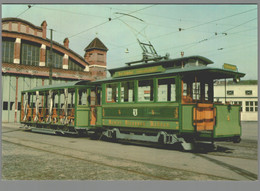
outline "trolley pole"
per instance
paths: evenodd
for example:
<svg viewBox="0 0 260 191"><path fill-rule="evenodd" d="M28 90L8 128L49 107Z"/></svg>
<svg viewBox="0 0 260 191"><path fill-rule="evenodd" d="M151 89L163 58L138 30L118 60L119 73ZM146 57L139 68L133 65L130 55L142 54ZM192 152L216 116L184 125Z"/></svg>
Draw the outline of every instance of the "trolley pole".
<svg viewBox="0 0 260 191"><path fill-rule="evenodd" d="M52 66L53 68L52 63L52 53L53 39L52 40L53 36L53 29L50 29L51 33L50 36L51 34L51 40L50 53L49 57L50 59L49 74L49 85L52 85Z"/></svg>

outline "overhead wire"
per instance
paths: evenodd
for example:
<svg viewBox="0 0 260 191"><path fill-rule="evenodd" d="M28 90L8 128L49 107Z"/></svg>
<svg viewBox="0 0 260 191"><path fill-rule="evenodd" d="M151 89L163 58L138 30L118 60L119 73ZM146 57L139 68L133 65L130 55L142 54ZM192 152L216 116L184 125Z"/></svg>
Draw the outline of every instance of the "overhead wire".
<svg viewBox="0 0 260 191"><path fill-rule="evenodd" d="M57 11L67 13L78 15L89 16L95 17L96 18L97 17L102 18L106 18L108 17L97 15L95 15L83 13L76 12L65 10L52 8L40 7L39 6L35 8L49 10L53 11Z"/></svg>
<svg viewBox="0 0 260 191"><path fill-rule="evenodd" d="M191 48L201 43L206 41L211 40L218 38L222 38L225 36L221 35L223 36L220 36L213 35L209 37L201 40L200 41L196 41L183 45L175 47L170 48L172 49L173 48L177 48L184 47L188 45L192 45L190 46L186 48L185 47L185 51L186 51ZM235 26L235 27L230 28L222 32L223 33L225 34L225 32L229 31L241 26L250 22L257 19L258 18L254 18L252 19L251 19L247 21ZM166 48L164 49L159 50L159 51L166 50ZM232 34L233 33L229 34L232 35ZM168 47L167 49L169 49Z"/></svg>
<svg viewBox="0 0 260 191"><path fill-rule="evenodd" d="M204 25L209 24L213 22L214 22L225 19L242 14L255 10L257 9L251 9L246 11L245 11L231 15L218 19L210 21L196 25L193 26L185 29L186 30L187 30ZM110 21L106 21L99 24L81 32L74 35L69 36L69 38L71 38L88 31L92 29L100 26ZM155 5L150 5L152 6L145 7L141 9L134 11L130 12L129 14L130 14L146 9L151 7ZM225 31L228 31L238 27L246 23L256 19L257 18L255 18L251 20L234 27L231 28ZM77 13L69 11L69 13L76 14L92 16L95 16L93 15ZM18 15L17 17L23 14L31 8L31 7L28 6L28 9L27 9ZM114 18L113 20L120 19L123 15L122 16ZM61 11L63 10L55 9L49 9L52 10ZM48 9L50 8L46 8L40 7L44 9ZM190 43L189 44L194 44L194 42ZM55 31L60 33L62 33L59 31ZM204 41L202 41L197 42L200 43ZM104 18L106 17L101 17ZM135 43L130 43L133 44ZM120 46L123 47L125 46ZM39 8L38 6L37 8ZM65 34L64 32L63 34ZM157 36L156 38L158 38ZM154 37L153 39L155 39ZM191 45L193 46L195 45ZM212 39L212 36L211 37Z"/></svg>
<svg viewBox="0 0 260 191"><path fill-rule="evenodd" d="M34 6L28 5L27 4L28 8L16 16L16 18L17 18L26 12L32 7Z"/></svg>
<svg viewBox="0 0 260 191"><path fill-rule="evenodd" d="M166 19L179 21L190 22L195 23L193 22L199 23L199 21L198 20L190 19L184 19L178 18L168 17L160 15L157 15L145 13L140 12L142 13L136 13L138 14L151 16L159 18L164 18ZM218 23L218 25L230 26L234 26L235 25L229 24ZM170 26L165 26L156 24L148 23L149 25L153 25L165 27L169 27ZM128 11L130 10L116 8L112 8L114 9L124 11ZM247 12L254 10L256 9L251 9L246 11ZM104 6L103 4L103 7L110 8L112 7ZM239 13L236 14L240 15L238 14L243 14L243 12ZM100 6L102 6L101 4Z"/></svg>
<svg viewBox="0 0 260 191"><path fill-rule="evenodd" d="M226 19L239 15L247 13L258 9L256 8L252 8L254 9L250 9L242 12L237 13L227 16L217 19L216 19L209 21L196 25L190 27L182 30L180 31L186 31L200 26L212 23L218 21ZM160 35L153 37L149 38L152 40L160 38L164 36L168 36L168 35L180 32L178 29L177 31L171 32L166 34ZM134 44L137 42L132 42L134 43L129 43L123 46L129 46Z"/></svg>
<svg viewBox="0 0 260 191"><path fill-rule="evenodd" d="M74 35L72 35L68 38L71 38L86 32L94 28L98 27L107 23L111 21L111 20L115 20L125 16L126 15L121 15L121 16L114 18L110 20L110 19L106 21L92 27L82 31ZM155 5L151 5L131 12L129 13L128 14L136 13L137 12L151 7Z"/></svg>
<svg viewBox="0 0 260 191"><path fill-rule="evenodd" d="M122 22L132 30L136 37L137 37L138 33L139 34L144 37L147 38L147 37L139 32L142 32L135 29L135 28L129 25L124 21L122 19L118 19Z"/></svg>
<svg viewBox="0 0 260 191"><path fill-rule="evenodd" d="M248 12L250 12L256 10L257 10L257 8L253 8L255 9L251 9L246 11L241 12L231 15L217 19L209 21L196 25L186 28L182 29L181 31L185 31L201 26L215 22L229 18L239 15L244 14ZM175 31L165 34L154 37L151 39L156 39L164 36L168 36L168 35L180 32L180 31Z"/></svg>
<svg viewBox="0 0 260 191"><path fill-rule="evenodd" d="M185 50L189 49L203 42L218 38L222 37L224 36L219 36L221 37L214 35L209 36L211 37L205 38L199 41L195 44L190 46L191 47L186 48ZM253 18L255 19L251 19L236 26L223 31L224 32L220 33L226 36L227 34L226 32L234 29L250 22L257 19L258 18Z"/></svg>
<svg viewBox="0 0 260 191"><path fill-rule="evenodd" d="M223 30L224 33L228 31L232 30L238 27L248 23L252 21L257 19L258 18L254 18L252 19L240 24L240 25L235 26L224 31Z"/></svg>
<svg viewBox="0 0 260 191"><path fill-rule="evenodd" d="M185 29L186 30L193 28L194 28L207 24L218 21L229 18L239 15L249 12L256 10L257 10L257 8L253 8L255 9L251 9L246 11L241 12L231 15L221 18L206 22L201 24L195 25Z"/></svg>
<svg viewBox="0 0 260 191"><path fill-rule="evenodd" d="M245 47L256 46L257 46L257 42L251 43L253 42L249 43L248 45L242 44L244 45L238 45L243 47L236 47L235 46L235 50L234 47L225 51L218 51L218 53L214 52L214 53L207 55L209 56L214 55L214 56L218 55L222 55L230 52L240 50L242 48L244 49Z"/></svg>

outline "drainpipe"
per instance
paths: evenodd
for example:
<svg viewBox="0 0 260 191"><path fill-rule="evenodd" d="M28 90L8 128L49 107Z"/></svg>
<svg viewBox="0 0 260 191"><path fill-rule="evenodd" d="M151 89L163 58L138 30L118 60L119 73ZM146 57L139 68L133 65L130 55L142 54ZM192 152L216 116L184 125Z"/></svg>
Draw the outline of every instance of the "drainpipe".
<svg viewBox="0 0 260 191"><path fill-rule="evenodd" d="M18 101L17 103L18 97L18 76L16 76L16 90L15 103L15 123L17 123L17 115Z"/></svg>

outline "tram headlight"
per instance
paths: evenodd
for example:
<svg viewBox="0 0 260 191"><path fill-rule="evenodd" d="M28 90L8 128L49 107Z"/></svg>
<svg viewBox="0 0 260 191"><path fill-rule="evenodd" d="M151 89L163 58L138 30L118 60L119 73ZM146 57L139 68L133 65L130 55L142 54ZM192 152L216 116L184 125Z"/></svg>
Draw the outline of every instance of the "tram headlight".
<svg viewBox="0 0 260 191"><path fill-rule="evenodd" d="M236 76L237 77L233 78L233 81L236 83L240 82L240 78Z"/></svg>

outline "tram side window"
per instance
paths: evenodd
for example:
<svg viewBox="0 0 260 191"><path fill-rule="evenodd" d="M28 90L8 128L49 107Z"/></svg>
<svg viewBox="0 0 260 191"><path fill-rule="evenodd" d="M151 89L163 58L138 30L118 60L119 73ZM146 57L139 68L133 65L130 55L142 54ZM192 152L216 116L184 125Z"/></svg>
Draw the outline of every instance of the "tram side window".
<svg viewBox="0 0 260 191"><path fill-rule="evenodd" d="M63 115L64 109L64 105L65 99L64 90L60 90L60 102L59 109L60 115Z"/></svg>
<svg viewBox="0 0 260 191"><path fill-rule="evenodd" d="M176 92L175 79L173 78L167 79L159 79L158 82L158 101L161 102L172 101L176 101Z"/></svg>
<svg viewBox="0 0 260 191"><path fill-rule="evenodd" d="M87 91L84 89L80 90L79 91L78 105L87 105Z"/></svg>
<svg viewBox="0 0 260 191"><path fill-rule="evenodd" d="M53 106L57 112L58 104L58 98L59 96L57 91L53 93Z"/></svg>
<svg viewBox="0 0 260 191"><path fill-rule="evenodd" d="M75 98L75 90L73 89L69 89L68 98L68 108L74 108Z"/></svg>
<svg viewBox="0 0 260 191"><path fill-rule="evenodd" d="M121 85L121 102L133 102L134 100L134 82L132 81L130 82L122 82Z"/></svg>
<svg viewBox="0 0 260 191"><path fill-rule="evenodd" d="M106 101L107 103L111 103L118 102L118 84L116 83L112 84L107 84L106 87Z"/></svg>
<svg viewBox="0 0 260 191"><path fill-rule="evenodd" d="M141 102L146 102L153 101L154 97L153 99L153 80L140 80L138 83L138 101Z"/></svg>
<svg viewBox="0 0 260 191"><path fill-rule="evenodd" d="M39 111L40 115L43 115L43 111L44 99L44 94L40 92L38 100L39 102L38 107L39 105Z"/></svg>

